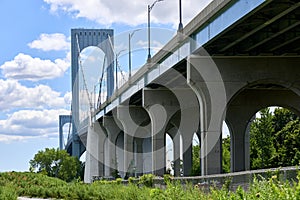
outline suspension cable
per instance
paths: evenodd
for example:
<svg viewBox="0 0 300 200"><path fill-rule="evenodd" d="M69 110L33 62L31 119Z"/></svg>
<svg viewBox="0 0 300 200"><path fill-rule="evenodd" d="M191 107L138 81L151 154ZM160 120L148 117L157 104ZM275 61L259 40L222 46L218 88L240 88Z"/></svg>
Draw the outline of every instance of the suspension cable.
<svg viewBox="0 0 300 200"><path fill-rule="evenodd" d="M103 64L102 68L102 72L99 82L100 86L99 84L99 92L97 104L97 108L99 108L101 104L101 99L102 87L103 77L104 79L105 67L106 57L105 55Z"/></svg>
<svg viewBox="0 0 300 200"><path fill-rule="evenodd" d="M123 71L120 66L119 63L116 63L117 66L119 70L124 81L126 81L125 75L124 75Z"/></svg>
<svg viewBox="0 0 300 200"><path fill-rule="evenodd" d="M90 111L93 111L91 110L93 106L89 93L85 77L82 65L81 57L80 55L81 51L80 49L78 35L76 35L77 44L78 52L78 56L79 64L82 75L84 85L86 93L87 93L87 97L90 105Z"/></svg>
<svg viewBox="0 0 300 200"><path fill-rule="evenodd" d="M70 118L68 132L68 136L67 141L69 141L70 137L71 130L72 120L72 102L71 104L71 108L70 111L71 109L70 114L71 117ZM66 146L66 144L63 145Z"/></svg>

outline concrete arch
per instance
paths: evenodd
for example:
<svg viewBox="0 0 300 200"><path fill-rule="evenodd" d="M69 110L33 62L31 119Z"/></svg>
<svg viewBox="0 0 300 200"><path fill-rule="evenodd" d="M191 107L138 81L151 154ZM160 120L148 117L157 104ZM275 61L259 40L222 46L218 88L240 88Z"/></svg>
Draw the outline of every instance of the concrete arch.
<svg viewBox="0 0 300 200"><path fill-rule="evenodd" d="M201 171L203 175L221 173L221 167L222 149L220 140L221 138L221 130L224 119L233 133L237 126L242 126L244 131L247 128L246 123L249 117L242 118L237 115L232 114L230 106L233 99L246 89L251 90L266 88L272 91L268 86L275 84L288 89L299 95L300 88L299 75L300 77L299 57L293 56L282 57L278 56L218 56L208 57L197 55L193 55L189 57L187 64L187 80L189 85L193 90L197 96L199 103L201 142L201 157L202 155ZM241 151L237 151L233 153L232 171L241 171L249 168L245 163L249 162L245 157L245 148ZM235 134L234 144L237 148L241 145L245 145L244 138L246 137ZM262 85L262 88L256 87L258 84ZM281 98L288 101L287 96ZM248 113L244 108L241 112ZM286 106L291 103L285 102ZM253 102L257 102L256 98ZM277 95L273 94L274 98Z"/></svg>
<svg viewBox="0 0 300 200"><path fill-rule="evenodd" d="M229 102L227 107L226 118L226 122L230 130L231 138L231 171L235 172L238 171L250 170L249 136L249 126L252 119L255 114L260 110L266 107L274 106L278 106L287 108L293 111L298 115L300 114L300 96L295 92L296 91L286 87L289 84L284 84L276 82L271 83L270 80L266 81L261 80L254 83L250 84L240 90Z"/></svg>

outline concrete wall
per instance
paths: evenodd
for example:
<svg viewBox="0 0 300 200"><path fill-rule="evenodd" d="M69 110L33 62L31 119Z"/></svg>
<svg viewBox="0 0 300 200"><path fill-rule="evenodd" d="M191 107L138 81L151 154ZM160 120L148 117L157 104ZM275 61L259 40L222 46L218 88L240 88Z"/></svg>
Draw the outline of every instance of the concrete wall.
<svg viewBox="0 0 300 200"><path fill-rule="evenodd" d="M267 180L273 176L279 176L279 180L283 182L286 181L297 181L297 175L299 171L298 167L285 167L281 168L273 168L269 169L253 170L241 172L229 173L225 174L213 175L189 177L176 177L172 179L173 183L179 181L183 185L188 184L192 184L200 188L205 190L203 191L209 191L210 187L213 187L221 189L224 184L228 184L230 190L234 191L240 186L246 190L247 190L253 181L255 177L259 180L262 180L263 178L267 179ZM162 189L166 187L163 177L154 179L154 186ZM123 181L123 184L128 184L128 181ZM94 180L99 180L96 176ZM135 180L135 183L138 183L138 180Z"/></svg>

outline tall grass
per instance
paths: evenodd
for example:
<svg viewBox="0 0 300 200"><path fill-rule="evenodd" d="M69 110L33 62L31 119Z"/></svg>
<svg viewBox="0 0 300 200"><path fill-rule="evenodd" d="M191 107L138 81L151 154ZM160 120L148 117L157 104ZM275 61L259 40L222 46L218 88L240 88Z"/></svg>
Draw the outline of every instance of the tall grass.
<svg viewBox="0 0 300 200"><path fill-rule="evenodd" d="M294 199L300 199L300 184L296 182L291 183L287 182L280 182L276 176L271 177L273 178L260 180L256 179L247 191L243 190L240 186L236 191L230 191L225 186L221 189L217 189L211 188L210 192L205 192L200 188L190 185L182 185L178 183L174 183L167 181L166 189L155 188L151 183L151 178L149 175L141 179L141 181L134 183L132 182L127 185L121 184L119 180L115 181L99 181L88 185L81 182L77 182L67 183L58 179L48 177L42 174L13 172L8 172L4 173L0 173L0 200L13 200L20 196L61 199L98 199L118 199L122 200L133 199L139 199L143 200L152 199L162 200L161 199L176 200L197 199L210 200L219 199L217 200L228 199Z"/></svg>

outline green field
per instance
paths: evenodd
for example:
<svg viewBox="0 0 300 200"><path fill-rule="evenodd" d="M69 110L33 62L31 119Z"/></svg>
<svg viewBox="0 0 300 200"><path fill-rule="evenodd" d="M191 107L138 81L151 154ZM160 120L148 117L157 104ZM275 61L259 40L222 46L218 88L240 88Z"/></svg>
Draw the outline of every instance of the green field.
<svg viewBox="0 0 300 200"><path fill-rule="evenodd" d="M51 178L41 174L25 172L7 172L3 173L0 173L0 200L13 200L20 196L45 198L64 199L127 199L140 199L144 200L149 199L155 199L159 200L164 199L172 200L189 199L205 199L209 200L214 199L293 199L300 199L300 184L296 183L281 183L275 175L269 180L254 181L247 192L240 188L239 188L234 192L229 191L225 185L222 189L215 189L212 187L209 192L202 191L201 188L190 185L183 186L177 183L170 183L166 180L167 184L166 188L162 189L151 187L152 183L151 176L145 177L136 184L130 183L127 185L122 185L120 179L111 182L105 181L94 182L93 184L85 184L79 181L75 182L67 183L59 179Z"/></svg>

